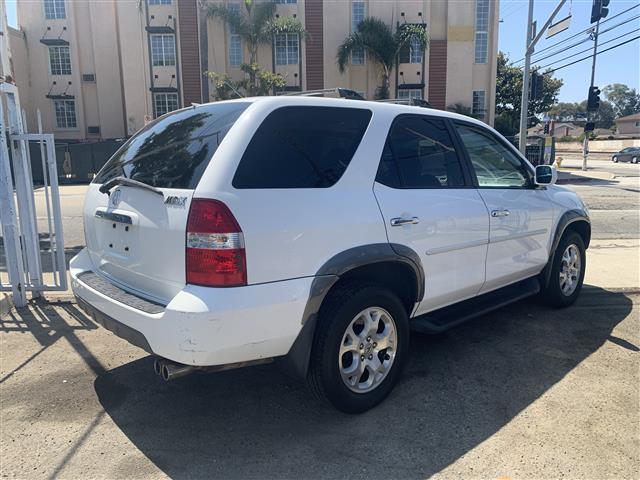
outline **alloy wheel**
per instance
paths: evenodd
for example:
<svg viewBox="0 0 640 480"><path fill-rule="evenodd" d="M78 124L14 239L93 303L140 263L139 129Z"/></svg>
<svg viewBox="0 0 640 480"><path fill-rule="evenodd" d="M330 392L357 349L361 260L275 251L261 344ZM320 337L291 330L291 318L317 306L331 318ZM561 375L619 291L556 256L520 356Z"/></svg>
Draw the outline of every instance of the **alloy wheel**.
<svg viewBox="0 0 640 480"><path fill-rule="evenodd" d="M579 248L574 244L570 244L565 250L562 256L562 262L559 275L560 279L560 288L563 295L570 296L574 293L578 285L580 277L582 264L581 256Z"/></svg>

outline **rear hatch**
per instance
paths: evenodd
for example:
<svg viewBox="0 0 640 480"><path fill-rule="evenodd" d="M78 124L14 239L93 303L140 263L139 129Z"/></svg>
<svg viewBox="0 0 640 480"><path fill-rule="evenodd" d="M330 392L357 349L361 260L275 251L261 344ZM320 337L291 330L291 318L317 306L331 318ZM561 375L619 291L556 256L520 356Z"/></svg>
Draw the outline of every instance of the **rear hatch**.
<svg viewBox="0 0 640 480"><path fill-rule="evenodd" d="M122 286L156 300L167 302L185 286L185 231L193 193L218 146L226 134L250 103L244 102L231 102L199 106L177 111L161 117L141 130L119 149L100 171L89 188L84 207L85 234L87 247L96 270Z"/></svg>

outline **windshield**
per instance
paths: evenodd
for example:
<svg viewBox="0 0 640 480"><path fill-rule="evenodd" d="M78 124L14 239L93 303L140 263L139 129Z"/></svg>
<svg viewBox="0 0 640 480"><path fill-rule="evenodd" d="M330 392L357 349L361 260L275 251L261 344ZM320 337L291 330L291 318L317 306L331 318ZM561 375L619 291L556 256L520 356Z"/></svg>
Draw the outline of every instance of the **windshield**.
<svg viewBox="0 0 640 480"><path fill-rule="evenodd" d="M93 183L104 183L116 177L120 176L160 188L195 189L213 154L233 124L250 104L246 102L234 102L206 105L177 111L159 118L145 127L122 146L104 166L95 178Z"/></svg>

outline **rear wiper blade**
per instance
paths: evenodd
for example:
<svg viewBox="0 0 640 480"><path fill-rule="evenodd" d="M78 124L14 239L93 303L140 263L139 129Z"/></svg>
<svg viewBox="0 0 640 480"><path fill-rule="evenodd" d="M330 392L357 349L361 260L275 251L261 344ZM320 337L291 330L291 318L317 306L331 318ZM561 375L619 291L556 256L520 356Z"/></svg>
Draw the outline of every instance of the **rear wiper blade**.
<svg viewBox="0 0 640 480"><path fill-rule="evenodd" d="M119 185L123 185L132 187L136 187L148 190L159 195L164 196L162 191L157 188L141 182L121 176L119 176L114 178L103 184L99 187L99 191L108 195L110 195L110 191L114 186Z"/></svg>

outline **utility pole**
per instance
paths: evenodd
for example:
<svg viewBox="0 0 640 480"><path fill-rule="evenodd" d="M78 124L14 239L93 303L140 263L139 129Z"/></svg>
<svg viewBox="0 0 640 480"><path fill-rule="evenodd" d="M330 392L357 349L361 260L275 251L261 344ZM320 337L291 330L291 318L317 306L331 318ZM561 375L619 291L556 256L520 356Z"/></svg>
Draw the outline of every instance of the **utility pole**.
<svg viewBox="0 0 640 480"><path fill-rule="evenodd" d="M591 74L590 87L589 91L591 97L591 92L593 91L595 75L596 62L598 39L599 27L600 19L598 19L596 25L594 35L594 44L593 53ZM585 171L587 170L587 163L589 151L589 138L590 132L585 130L584 135L583 148L583 159L582 170ZM587 108L587 123L591 122L591 111Z"/></svg>
<svg viewBox="0 0 640 480"><path fill-rule="evenodd" d="M533 25L533 12L534 0L529 0L528 20L525 47L525 60L522 85L521 108L519 136L519 149L523 155L526 153L526 141L528 121L528 112L529 94L531 57L534 52L535 46L567 0L561 0L543 26L534 38Z"/></svg>
<svg viewBox="0 0 640 480"><path fill-rule="evenodd" d="M524 156L526 153L526 146L528 122L528 110L530 71L530 66L531 56L533 52L533 45L529 45L532 39L534 0L529 0L527 27L526 32L525 55L525 60L522 85L521 108L519 136L519 150Z"/></svg>
<svg viewBox="0 0 640 480"><path fill-rule="evenodd" d="M587 103L587 120L584 131L583 154L583 159L582 170L586 172L589 149L589 138L590 132L594 130L595 126L591 121L592 117L592 112L596 112L599 108L600 100L599 96L600 90L594 86L596 63L599 29L600 20L608 15L608 6L611 0L593 0L591 15L591 23L596 23L593 40L594 42L590 84Z"/></svg>

